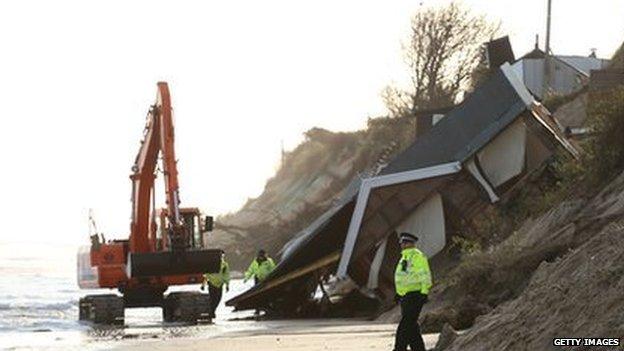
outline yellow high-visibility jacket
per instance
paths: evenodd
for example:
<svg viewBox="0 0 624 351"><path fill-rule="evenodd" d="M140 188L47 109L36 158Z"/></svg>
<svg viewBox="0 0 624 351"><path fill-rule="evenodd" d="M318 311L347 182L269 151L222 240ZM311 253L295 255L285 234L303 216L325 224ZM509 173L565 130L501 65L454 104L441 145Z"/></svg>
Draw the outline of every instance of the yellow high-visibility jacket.
<svg viewBox="0 0 624 351"><path fill-rule="evenodd" d="M432 285L432 278L427 258L421 251L414 247L402 250L401 257L395 271L395 283L396 293L400 296L404 296L408 293L415 291L427 295Z"/></svg>
<svg viewBox="0 0 624 351"><path fill-rule="evenodd" d="M276 266L272 258L267 257L267 259L260 264L257 259L254 259L245 273L245 280L249 279L255 276L259 282L260 281L264 280L271 272Z"/></svg>
<svg viewBox="0 0 624 351"><path fill-rule="evenodd" d="M230 276L229 264L222 257L221 261L220 270L218 273L208 273L204 274L204 282L207 282L213 286L219 288L225 284L229 288Z"/></svg>

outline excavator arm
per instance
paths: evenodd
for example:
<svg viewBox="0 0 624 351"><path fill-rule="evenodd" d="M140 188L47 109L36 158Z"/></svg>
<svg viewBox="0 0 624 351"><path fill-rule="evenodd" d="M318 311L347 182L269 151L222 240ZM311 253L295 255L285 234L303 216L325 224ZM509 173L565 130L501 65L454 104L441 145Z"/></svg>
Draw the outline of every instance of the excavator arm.
<svg viewBox="0 0 624 351"><path fill-rule="evenodd" d="M174 130L171 100L167 83L159 81L156 102L149 111L142 141L132 169L132 216L127 267L128 277L157 276L168 274L186 274L206 272L219 269L221 254L221 250L190 250L190 237L181 218L178 178L174 144ZM166 251L154 251L154 245L150 241L150 231L154 226L154 188L159 154L161 156L165 187L167 220L166 233L169 243Z"/></svg>
<svg viewBox="0 0 624 351"><path fill-rule="evenodd" d="M150 252L149 234L153 199L154 182L156 177L155 173L159 153L161 154L163 168L167 209L169 224L169 237L173 249L183 249L186 238L183 225L180 220L178 175L175 156L174 139L174 130L170 95L167 83L159 81L158 86L156 102L149 111L141 145L133 166L131 178L132 182L132 216L130 240L130 251L135 253Z"/></svg>

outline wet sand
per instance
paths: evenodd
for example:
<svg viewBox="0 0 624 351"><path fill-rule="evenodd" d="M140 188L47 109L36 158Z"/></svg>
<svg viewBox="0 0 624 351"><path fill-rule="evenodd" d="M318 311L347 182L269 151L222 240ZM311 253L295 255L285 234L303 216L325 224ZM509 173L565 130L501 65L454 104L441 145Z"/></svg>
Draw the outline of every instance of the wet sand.
<svg viewBox="0 0 624 351"><path fill-rule="evenodd" d="M352 321L311 321L259 322L264 329L246 330L241 330L233 332L227 332L219 336L205 337L198 335L193 337L164 339L127 341L115 346L113 350L153 351L157 350L198 351L210 350L215 351L227 351L250 350L259 351L288 350L315 351L337 350L341 351L370 350L392 350L394 334L396 328L396 324L378 324L370 322ZM435 345L438 334L425 335L425 341L428 349L432 349Z"/></svg>

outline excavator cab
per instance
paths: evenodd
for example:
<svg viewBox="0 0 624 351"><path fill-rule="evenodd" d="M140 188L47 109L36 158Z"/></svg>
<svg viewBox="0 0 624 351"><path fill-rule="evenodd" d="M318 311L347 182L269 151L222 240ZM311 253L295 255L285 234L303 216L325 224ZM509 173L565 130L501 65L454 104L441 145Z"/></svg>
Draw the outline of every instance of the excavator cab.
<svg viewBox="0 0 624 351"><path fill-rule="evenodd" d="M202 219L201 214L193 209L189 211L185 211L183 208L181 211L182 220L185 226L187 232L187 236L190 238L189 245L191 249L200 249L204 248L203 234Z"/></svg>
<svg viewBox="0 0 624 351"><path fill-rule="evenodd" d="M204 242L205 222L198 208L179 208L180 216L183 227L185 246L183 252L177 252L173 246L169 235L170 225L168 211L165 207L156 211L155 221L152 225L150 239L151 252L143 253L129 253L128 271L129 277L144 277L158 275L185 274L195 274L219 269L220 264L221 250L215 249L206 249Z"/></svg>
<svg viewBox="0 0 624 351"><path fill-rule="evenodd" d="M185 235L188 239L188 245L189 249L199 250L206 247L204 240L204 234L208 231L212 231L212 223L208 227L207 221L212 222L212 216L203 218L201 212L196 208L181 208L180 213L184 227ZM150 240L153 246L153 251L163 251L171 247L167 234L169 225L166 209L158 209L156 215L157 220L152 231L153 234Z"/></svg>

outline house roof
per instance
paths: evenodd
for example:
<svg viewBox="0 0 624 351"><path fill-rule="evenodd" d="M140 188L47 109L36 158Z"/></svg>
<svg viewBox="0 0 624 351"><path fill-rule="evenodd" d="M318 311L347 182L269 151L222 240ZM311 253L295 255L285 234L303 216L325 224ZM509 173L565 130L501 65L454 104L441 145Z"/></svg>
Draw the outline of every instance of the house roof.
<svg viewBox="0 0 624 351"><path fill-rule="evenodd" d="M571 67L575 70L589 77L591 70L602 69L607 67L610 61L607 59L603 59L590 56L570 55L552 55L551 57ZM516 62L526 59L544 59L546 56L545 52L538 48L535 49L516 60Z"/></svg>
<svg viewBox="0 0 624 351"><path fill-rule="evenodd" d="M280 293L287 284L295 279L310 273L306 268L321 260L326 265L338 262L339 251L343 244L361 180L357 177L346 188L343 195L334 206L320 216L316 220L303 230L295 235L295 238L285 245L282 258L276 267L266 279L245 292L226 302L227 306L235 306L239 309L250 308L270 302L273 296Z"/></svg>
<svg viewBox="0 0 624 351"><path fill-rule="evenodd" d="M604 68L608 65L609 61L610 60L593 57L579 56L571 56L559 55L555 57L587 75L589 77L591 70L598 70Z"/></svg>
<svg viewBox="0 0 624 351"><path fill-rule="evenodd" d="M457 161L461 162L485 145L489 140L504 128L512 121L534 101L527 89L515 74L509 64L504 64L494 73L490 79L476 90L461 104L450 112L427 133L417 140L383 169L380 175L402 172Z"/></svg>
<svg viewBox="0 0 624 351"><path fill-rule="evenodd" d="M546 57L545 52L540 49L536 47L531 51L521 57L516 60L516 62L525 59L541 59Z"/></svg>

